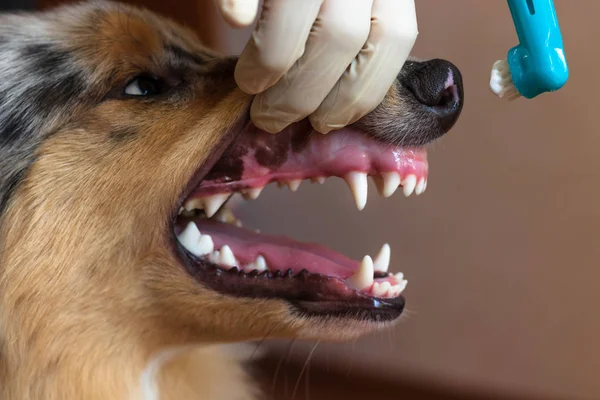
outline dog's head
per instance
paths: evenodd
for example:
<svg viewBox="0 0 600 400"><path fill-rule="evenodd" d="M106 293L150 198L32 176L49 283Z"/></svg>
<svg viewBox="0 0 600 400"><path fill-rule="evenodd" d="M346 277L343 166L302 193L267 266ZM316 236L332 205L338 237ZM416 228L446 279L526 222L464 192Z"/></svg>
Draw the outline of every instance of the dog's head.
<svg viewBox="0 0 600 400"><path fill-rule="evenodd" d="M110 3L94 3L68 7L44 13L0 17L0 202L2 212L0 282L0 341L13 349L42 350L43 343L52 342L43 352L70 354L100 346L109 352L111 343L135 337L135 343L155 347L197 341L224 341L286 336L349 339L398 319L403 309L403 277L388 272L389 248L384 246L379 256L356 262L323 247L245 231L223 205L235 191L254 199L266 184L276 181L295 188L301 179L346 178L360 208L366 200L366 176L372 176L386 197L400 186L406 195L426 189L427 166L425 145L449 131L462 109L462 83L459 71L446 60L408 61L382 103L368 115L347 128L324 135L313 132L304 120L275 135L258 131L248 120L251 97L237 89L233 75L236 59L221 57L203 48L191 32L152 13Z"/></svg>

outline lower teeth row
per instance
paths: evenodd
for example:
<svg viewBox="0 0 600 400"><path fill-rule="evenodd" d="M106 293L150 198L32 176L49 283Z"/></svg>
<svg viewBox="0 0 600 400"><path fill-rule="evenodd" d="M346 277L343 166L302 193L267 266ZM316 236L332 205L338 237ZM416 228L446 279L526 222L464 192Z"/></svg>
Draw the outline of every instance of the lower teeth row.
<svg viewBox="0 0 600 400"><path fill-rule="evenodd" d="M210 235L202 234L194 222L190 221L185 228L177 237L179 242L194 256L203 258L226 269L237 267L247 273L254 271L263 272L268 270L267 262L263 256L259 255L254 262L241 266L230 247L226 245L222 246L219 250L215 250L213 241ZM405 289L407 282L401 273L394 275L396 283L392 285L389 281L377 282L373 278L376 272L385 274L388 270L391 250L388 244L384 244L374 261L370 256L365 256L358 269L354 274L346 279L346 284L350 287L378 297L396 297Z"/></svg>

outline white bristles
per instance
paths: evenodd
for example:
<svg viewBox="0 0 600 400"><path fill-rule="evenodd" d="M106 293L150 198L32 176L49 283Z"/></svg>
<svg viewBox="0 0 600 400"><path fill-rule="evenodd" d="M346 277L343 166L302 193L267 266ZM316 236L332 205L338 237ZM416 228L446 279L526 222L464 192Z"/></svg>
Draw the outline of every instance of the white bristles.
<svg viewBox="0 0 600 400"><path fill-rule="evenodd" d="M509 65L507 60L499 60L494 63L491 73L490 82L490 88L493 93L500 98L507 97L509 101L515 100L521 96L517 90L513 83Z"/></svg>

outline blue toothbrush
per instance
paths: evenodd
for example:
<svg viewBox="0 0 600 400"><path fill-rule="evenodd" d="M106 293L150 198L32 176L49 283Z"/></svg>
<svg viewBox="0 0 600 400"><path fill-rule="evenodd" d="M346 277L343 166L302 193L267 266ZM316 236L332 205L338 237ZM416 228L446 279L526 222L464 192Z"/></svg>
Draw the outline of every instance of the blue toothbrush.
<svg viewBox="0 0 600 400"><path fill-rule="evenodd" d="M510 101L519 97L531 99L543 93L555 91L561 88L568 79L569 72L560 29L554 5L552 0L507 0L520 43L508 51L507 59L496 62L493 67L490 82L490 89L500 98L507 96Z"/></svg>

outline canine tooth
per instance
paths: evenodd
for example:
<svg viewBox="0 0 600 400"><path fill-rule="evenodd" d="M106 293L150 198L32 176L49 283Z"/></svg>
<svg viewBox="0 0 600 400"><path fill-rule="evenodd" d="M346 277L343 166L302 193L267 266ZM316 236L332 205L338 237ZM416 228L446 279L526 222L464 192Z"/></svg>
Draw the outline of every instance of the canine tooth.
<svg viewBox="0 0 600 400"><path fill-rule="evenodd" d="M354 171L347 174L344 178L350 188L351 191L358 209L358 210L362 210L365 206L367 201L368 191L367 175L366 173Z"/></svg>
<svg viewBox="0 0 600 400"><path fill-rule="evenodd" d="M287 182L287 184L289 188L292 192L296 192L302 182L302 180L301 179L298 179Z"/></svg>
<svg viewBox="0 0 600 400"><path fill-rule="evenodd" d="M258 187L254 188L251 188L246 191L247 198L254 200L254 199L258 198L261 193L263 189L263 187Z"/></svg>
<svg viewBox="0 0 600 400"><path fill-rule="evenodd" d="M178 240L186 249L194 254L194 251L201 236L201 234L194 222L189 222L183 231L177 236Z"/></svg>
<svg viewBox="0 0 600 400"><path fill-rule="evenodd" d="M425 177L424 182L423 193L427 188L427 177L426 179Z"/></svg>
<svg viewBox="0 0 600 400"><path fill-rule="evenodd" d="M374 266L371 257L367 255L363 259L359 268L353 275L346 279L346 283L348 286L358 290L363 290L369 288L373 283Z"/></svg>
<svg viewBox="0 0 600 400"><path fill-rule="evenodd" d="M237 262L233 253L231 249L228 245L224 245L220 250L220 260L221 264L232 267L237 265Z"/></svg>
<svg viewBox="0 0 600 400"><path fill-rule="evenodd" d="M386 242L382 247L377 255L374 260L374 271L381 272L387 272L389 268L390 258L391 254L391 250L390 246Z"/></svg>
<svg viewBox="0 0 600 400"><path fill-rule="evenodd" d="M212 253L214 250L214 246L213 241L210 235L201 235L196 246L197 250L199 254L195 254L196 256L200 256Z"/></svg>
<svg viewBox="0 0 600 400"><path fill-rule="evenodd" d="M183 214L181 213L185 210L184 207L180 207L179 212L178 210L178 215Z"/></svg>
<svg viewBox="0 0 600 400"><path fill-rule="evenodd" d="M410 196L413 192L417 183L417 181L416 176L411 174L412 175L408 175L402 183L403 187L403 192L406 197Z"/></svg>
<svg viewBox="0 0 600 400"><path fill-rule="evenodd" d="M383 179L383 188L382 192L384 197L390 197L396 190L400 184L401 180L400 175L396 172L382 172L381 175Z"/></svg>
<svg viewBox="0 0 600 400"><path fill-rule="evenodd" d="M189 200L185 202L184 207L185 211L191 211L195 209L202 209L204 208L204 204L203 199L199 198L195 198Z"/></svg>
<svg viewBox="0 0 600 400"><path fill-rule="evenodd" d="M205 213L209 218L213 216L227 200L230 195L226 193L227 194L220 194L214 195L204 198Z"/></svg>
<svg viewBox="0 0 600 400"><path fill-rule="evenodd" d="M415 188L415 193L417 196L423 193L425 186L425 179L423 178L420 180L419 180Z"/></svg>

